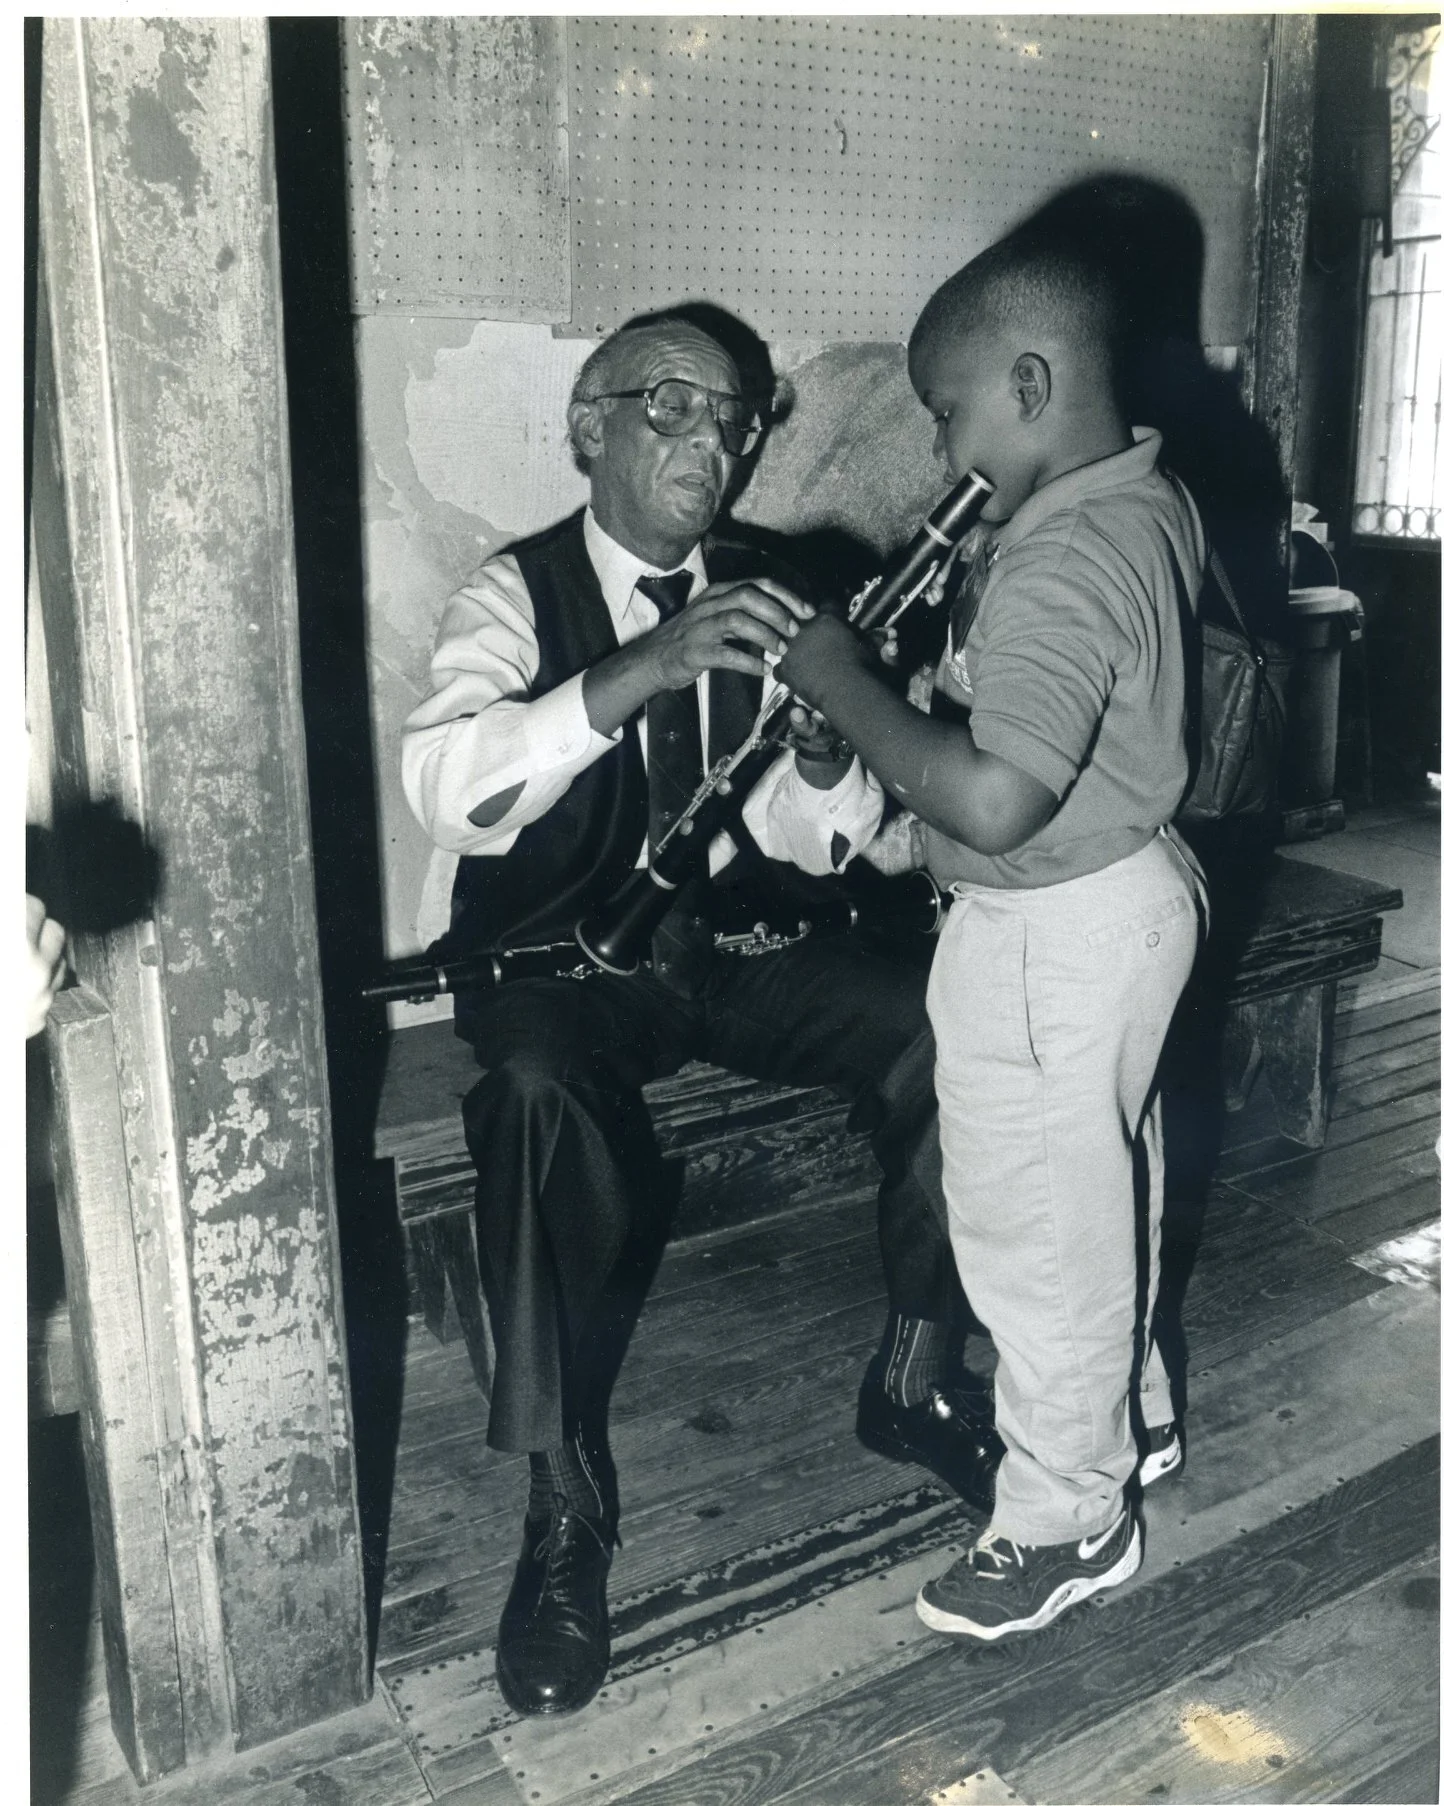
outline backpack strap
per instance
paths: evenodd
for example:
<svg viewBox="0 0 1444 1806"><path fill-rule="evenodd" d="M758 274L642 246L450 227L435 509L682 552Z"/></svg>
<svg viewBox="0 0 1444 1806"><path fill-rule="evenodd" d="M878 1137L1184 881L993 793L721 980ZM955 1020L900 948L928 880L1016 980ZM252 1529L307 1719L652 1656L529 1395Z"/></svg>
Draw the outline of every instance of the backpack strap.
<svg viewBox="0 0 1444 1806"><path fill-rule="evenodd" d="M1265 654L1257 642L1247 623L1225 568L1211 540L1208 544L1207 570L1223 597L1256 666L1262 669L1266 662Z"/></svg>

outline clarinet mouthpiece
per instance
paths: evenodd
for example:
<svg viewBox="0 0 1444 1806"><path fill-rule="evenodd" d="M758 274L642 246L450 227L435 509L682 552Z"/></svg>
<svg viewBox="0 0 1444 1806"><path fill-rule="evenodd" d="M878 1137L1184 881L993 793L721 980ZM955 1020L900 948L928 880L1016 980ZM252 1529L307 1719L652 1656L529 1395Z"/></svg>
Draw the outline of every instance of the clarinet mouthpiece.
<svg viewBox="0 0 1444 1806"><path fill-rule="evenodd" d="M978 471L970 468L958 484L929 517L928 526L950 549L977 520L987 502L995 492L995 485Z"/></svg>
<svg viewBox="0 0 1444 1806"><path fill-rule="evenodd" d="M891 625L925 583L928 576L981 515L996 486L982 474L971 468L932 512L909 543L892 557L877 583L862 592L849 607L849 617L857 628L865 630L878 625Z"/></svg>

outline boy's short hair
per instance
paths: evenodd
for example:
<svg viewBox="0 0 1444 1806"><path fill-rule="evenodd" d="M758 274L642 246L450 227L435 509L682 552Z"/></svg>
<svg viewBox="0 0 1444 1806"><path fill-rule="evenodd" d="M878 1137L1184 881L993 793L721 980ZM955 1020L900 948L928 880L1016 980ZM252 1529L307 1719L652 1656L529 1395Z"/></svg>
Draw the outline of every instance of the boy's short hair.
<svg viewBox="0 0 1444 1806"><path fill-rule="evenodd" d="M909 337L909 357L925 342L936 339L957 340L979 330L1001 331L1007 338L1026 340L1033 333L1056 340L1098 357L1109 381L1116 383L1123 326L1121 297L1115 280L1102 261L1087 254L1080 246L1024 228L995 243L942 284L926 303Z"/></svg>

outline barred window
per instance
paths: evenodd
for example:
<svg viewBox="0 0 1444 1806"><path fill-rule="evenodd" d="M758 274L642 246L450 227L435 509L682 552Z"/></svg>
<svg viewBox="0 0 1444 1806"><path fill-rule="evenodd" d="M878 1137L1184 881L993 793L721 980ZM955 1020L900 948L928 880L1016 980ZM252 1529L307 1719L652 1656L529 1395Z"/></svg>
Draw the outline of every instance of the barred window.
<svg viewBox="0 0 1444 1806"><path fill-rule="evenodd" d="M1436 72L1439 25L1396 32L1390 46L1388 80L1391 125L1392 243L1379 224L1370 261L1364 328L1362 381L1353 516L1355 536L1393 540L1438 540L1440 511L1441 331L1441 177L1444 167L1439 138L1440 86Z"/></svg>

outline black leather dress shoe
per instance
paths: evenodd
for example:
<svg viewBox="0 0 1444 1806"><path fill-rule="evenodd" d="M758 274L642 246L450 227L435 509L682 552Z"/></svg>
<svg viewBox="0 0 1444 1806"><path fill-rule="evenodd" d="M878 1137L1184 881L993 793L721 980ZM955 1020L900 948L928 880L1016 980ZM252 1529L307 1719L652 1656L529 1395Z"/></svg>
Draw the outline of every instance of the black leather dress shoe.
<svg viewBox="0 0 1444 1806"><path fill-rule="evenodd" d="M866 1447L891 1459L926 1466L978 1511L992 1514L996 1474L1005 1449L986 1403L950 1387L934 1391L926 1401L912 1406L896 1405L887 1395L879 1377L869 1369L859 1394L856 1433Z"/></svg>
<svg viewBox="0 0 1444 1806"><path fill-rule="evenodd" d="M608 1524L576 1513L558 1502L548 1516L525 1519L522 1551L498 1630L496 1669L501 1692L512 1709L530 1715L572 1712L589 1703L605 1679L610 1653L606 1585L614 1540Z"/></svg>

